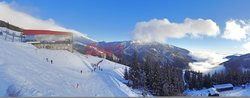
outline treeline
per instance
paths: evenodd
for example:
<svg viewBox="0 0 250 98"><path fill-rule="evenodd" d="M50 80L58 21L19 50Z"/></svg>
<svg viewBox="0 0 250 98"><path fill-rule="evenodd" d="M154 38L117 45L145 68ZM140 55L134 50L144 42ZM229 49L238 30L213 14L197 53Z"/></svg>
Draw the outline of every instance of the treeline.
<svg viewBox="0 0 250 98"><path fill-rule="evenodd" d="M239 86L250 82L250 71L237 71L230 69L225 70L227 71L216 72L213 74L212 75L208 74L203 75L202 73L198 72L190 71L186 71L185 74L185 80L188 85L186 86L190 89L202 89L203 87L208 88L209 88L216 84L221 84L230 83L234 85L235 86Z"/></svg>
<svg viewBox="0 0 250 98"><path fill-rule="evenodd" d="M8 23L9 22L7 22L0 20L0 27L5 27L12 30L22 32L23 30L23 29Z"/></svg>
<svg viewBox="0 0 250 98"><path fill-rule="evenodd" d="M144 60L142 64L138 63L137 57L136 52L133 57L132 62L130 65L130 69L125 69L124 76L125 79L129 81L128 85L133 87L131 88L139 89L143 91L143 95L147 95L148 92L156 96L173 96L182 95L182 93L184 90L184 86L182 76L182 70L174 67L172 66L165 65L157 62L153 62L150 57L151 56L147 56Z"/></svg>

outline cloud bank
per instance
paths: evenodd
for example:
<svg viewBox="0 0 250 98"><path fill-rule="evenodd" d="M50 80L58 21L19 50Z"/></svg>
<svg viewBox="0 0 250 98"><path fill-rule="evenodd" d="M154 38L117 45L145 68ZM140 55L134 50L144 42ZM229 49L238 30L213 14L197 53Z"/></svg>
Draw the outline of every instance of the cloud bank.
<svg viewBox="0 0 250 98"><path fill-rule="evenodd" d="M243 41L241 40L246 41L248 38L249 40L250 30L250 21L248 20L242 20L236 19L238 20L232 19L231 19L227 21L225 25L225 29L223 34L222 37L222 38L232 40L239 41ZM243 50L244 49L248 51L249 53L250 49L250 42L248 42L242 45Z"/></svg>
<svg viewBox="0 0 250 98"><path fill-rule="evenodd" d="M226 68L222 65L219 64L223 62L224 62L228 59L223 58L226 56L224 55L223 55L216 53L205 51L193 51L190 53L190 57L191 55L193 59L197 60L197 62L189 63L190 68L194 71L199 71L203 73L209 73L213 74L214 72L223 70Z"/></svg>
<svg viewBox="0 0 250 98"><path fill-rule="evenodd" d="M250 42L248 42L244 44L243 43L242 47L249 52L250 50Z"/></svg>
<svg viewBox="0 0 250 98"><path fill-rule="evenodd" d="M245 39L249 36L250 32L250 23L249 21L239 20L234 20L232 19L228 21L227 20L225 28L224 32L225 33L221 36L226 39L235 40L239 41Z"/></svg>
<svg viewBox="0 0 250 98"><path fill-rule="evenodd" d="M0 2L0 11L1 15L0 16L0 20L1 20L5 21L22 28L27 29L35 29L46 30L50 30L63 31L72 32L77 35L88 38L87 37L87 36L83 34L78 31L71 29L65 28L55 23L56 22L52 19L43 20L32 16L23 12L18 11L11 7L10 4L4 2Z"/></svg>
<svg viewBox="0 0 250 98"><path fill-rule="evenodd" d="M133 32L133 40L136 40L144 42L165 42L167 38L182 38L186 36L196 37L209 36L217 36L220 32L219 27L215 22L210 19L199 19L193 20L195 19L186 18L183 23L177 23L171 22L167 19L154 19L147 21L137 23Z"/></svg>

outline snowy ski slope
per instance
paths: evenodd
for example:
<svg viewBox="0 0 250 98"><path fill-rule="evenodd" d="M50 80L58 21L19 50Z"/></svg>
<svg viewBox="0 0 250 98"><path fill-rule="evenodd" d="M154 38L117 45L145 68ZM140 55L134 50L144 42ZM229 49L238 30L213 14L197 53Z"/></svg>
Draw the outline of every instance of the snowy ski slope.
<svg viewBox="0 0 250 98"><path fill-rule="evenodd" d="M66 51L60 50L56 50L38 49L30 44L23 43L17 42L6 41L0 36L0 96L138 96L138 94L130 88L121 82L125 81L123 78L123 71L126 66L109 61L108 60L92 56L83 55L76 52L72 53ZM102 70L93 71L91 64L95 64L101 60L103 60L103 62L99 64ZM51 60L53 60L53 64L51 64ZM45 59L48 58L48 61Z"/></svg>

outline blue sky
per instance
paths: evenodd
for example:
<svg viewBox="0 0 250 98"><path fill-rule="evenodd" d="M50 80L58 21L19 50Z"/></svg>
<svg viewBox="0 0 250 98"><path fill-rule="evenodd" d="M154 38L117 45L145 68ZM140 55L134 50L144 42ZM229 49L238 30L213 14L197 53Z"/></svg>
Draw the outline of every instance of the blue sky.
<svg viewBox="0 0 250 98"><path fill-rule="evenodd" d="M225 26L225 22L231 19L249 20L250 16L250 5L249 7L250 1L246 0L177 0L18 0L14 1L10 0L5 1L16 5L17 9L24 12L41 19L47 19L51 18L57 23L67 28L71 28L77 30L86 34L90 37L97 40L111 41L132 40L132 33L135 27L136 23L143 21L148 21L152 19L161 19L165 18L172 22L178 23L182 23L186 18L196 19L200 18L205 19L210 19L217 23L220 28L220 34L214 37L209 37L205 36L201 38L184 37L176 39L177 38L167 38L166 43L189 49L197 49L213 51L218 52L233 53L237 53L248 52L241 47L249 40L244 40L238 41L220 38L223 33Z"/></svg>

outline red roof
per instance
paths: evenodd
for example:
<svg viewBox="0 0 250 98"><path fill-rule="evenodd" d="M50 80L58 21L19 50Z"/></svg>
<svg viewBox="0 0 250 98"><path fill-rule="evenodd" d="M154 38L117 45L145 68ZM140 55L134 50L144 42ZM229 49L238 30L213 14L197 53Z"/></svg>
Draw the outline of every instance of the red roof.
<svg viewBox="0 0 250 98"><path fill-rule="evenodd" d="M70 35L73 33L67 32L56 31L46 30L23 30L23 34L26 35Z"/></svg>

